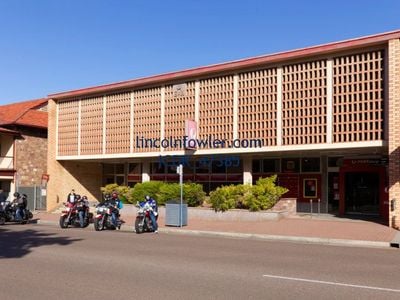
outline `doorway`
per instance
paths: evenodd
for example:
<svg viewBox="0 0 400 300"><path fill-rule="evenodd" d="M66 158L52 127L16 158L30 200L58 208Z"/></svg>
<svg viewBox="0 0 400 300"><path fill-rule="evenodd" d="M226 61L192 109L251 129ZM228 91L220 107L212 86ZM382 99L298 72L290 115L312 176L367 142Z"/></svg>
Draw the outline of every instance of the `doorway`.
<svg viewBox="0 0 400 300"><path fill-rule="evenodd" d="M379 174L374 172L346 172L345 177L345 186L346 194L345 201L345 212L350 214L379 215L380 211L380 181Z"/></svg>

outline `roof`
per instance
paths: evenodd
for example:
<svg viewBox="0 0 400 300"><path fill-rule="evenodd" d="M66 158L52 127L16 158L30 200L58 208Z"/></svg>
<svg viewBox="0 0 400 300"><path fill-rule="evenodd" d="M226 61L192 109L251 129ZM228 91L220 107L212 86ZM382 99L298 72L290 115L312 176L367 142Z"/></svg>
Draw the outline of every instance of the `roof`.
<svg viewBox="0 0 400 300"><path fill-rule="evenodd" d="M37 111L36 109L48 101L49 100L44 98L21 102L0 106L0 126L9 125L19 125L37 127L43 128L47 128L47 112Z"/></svg>
<svg viewBox="0 0 400 300"><path fill-rule="evenodd" d="M389 32L352 39L315 46L255 57L234 61L213 65L196 68L163 74L147 77L119 82L57 93L47 96L55 100L83 96L83 95L103 93L113 91L157 84L174 81L190 79L198 77L207 76L224 72L233 72L237 70L286 61L306 57L331 53L341 51L377 45L381 45L392 39L400 39L400 30Z"/></svg>

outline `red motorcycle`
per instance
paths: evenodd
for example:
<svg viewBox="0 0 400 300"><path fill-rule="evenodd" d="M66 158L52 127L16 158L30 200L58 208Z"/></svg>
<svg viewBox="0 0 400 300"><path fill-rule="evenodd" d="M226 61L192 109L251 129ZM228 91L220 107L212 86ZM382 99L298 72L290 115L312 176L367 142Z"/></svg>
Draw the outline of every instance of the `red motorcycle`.
<svg viewBox="0 0 400 300"><path fill-rule="evenodd" d="M74 204L68 203L64 203L65 208L64 208L60 217L59 224L61 228L68 228L68 226L81 227L79 214L83 215L83 228L87 227L92 219L93 218L93 214L89 212L89 205L83 201L80 201Z"/></svg>

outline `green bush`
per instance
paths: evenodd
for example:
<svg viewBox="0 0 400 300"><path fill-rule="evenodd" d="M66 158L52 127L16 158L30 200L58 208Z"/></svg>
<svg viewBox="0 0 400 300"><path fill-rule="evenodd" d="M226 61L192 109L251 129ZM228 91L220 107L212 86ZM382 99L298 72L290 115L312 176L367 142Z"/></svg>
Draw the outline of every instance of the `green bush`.
<svg viewBox="0 0 400 300"><path fill-rule="evenodd" d="M225 211L229 209L235 208L237 204L241 199L241 187L237 185L231 185L227 186L219 187L216 190L211 192L210 195L210 202L215 211Z"/></svg>
<svg viewBox="0 0 400 300"><path fill-rule="evenodd" d="M158 196L161 188L164 184L163 182L159 181L147 181L149 182L138 183L132 188L130 190L130 202L135 204L137 201L141 201L146 198L144 196L148 195L153 198L158 202L159 202Z"/></svg>
<svg viewBox="0 0 400 300"><path fill-rule="evenodd" d="M183 193L184 199L188 206L193 207L199 206L203 204L206 194L203 189L203 187L201 184L191 183L185 183L183 186Z"/></svg>
<svg viewBox="0 0 400 300"><path fill-rule="evenodd" d="M189 205L187 206L193 207L201 205L203 203L205 196L202 185L193 183L183 183L183 201ZM180 200L180 184L176 183L164 183L161 187L158 194L158 205L164 205L167 201L172 200Z"/></svg>
<svg viewBox="0 0 400 300"><path fill-rule="evenodd" d="M282 195L288 191L287 189L276 185L275 182L278 176L274 175L266 178L260 178L255 185L252 186L243 184L226 186L218 188L210 193L210 202L215 211L225 211L234 208L245 208L253 211L264 210L272 208Z"/></svg>
<svg viewBox="0 0 400 300"><path fill-rule="evenodd" d="M118 184L114 183L113 184L109 184L104 187L101 187L101 193L102 191L103 195L108 194L113 194L111 193L115 191L118 193L119 199L123 201L125 203L131 202L130 199L130 188L127 186L119 186Z"/></svg>
<svg viewBox="0 0 400 300"><path fill-rule="evenodd" d="M158 205L165 205L166 202L170 200L179 200L180 198L180 185L177 183L163 183L159 190L157 194L157 199Z"/></svg>

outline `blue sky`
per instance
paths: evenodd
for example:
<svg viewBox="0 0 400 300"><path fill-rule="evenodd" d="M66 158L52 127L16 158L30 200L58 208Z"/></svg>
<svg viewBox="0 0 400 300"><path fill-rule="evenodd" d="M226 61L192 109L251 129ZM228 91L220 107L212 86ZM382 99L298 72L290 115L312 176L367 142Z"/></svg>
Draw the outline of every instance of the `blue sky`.
<svg viewBox="0 0 400 300"><path fill-rule="evenodd" d="M237 1L199 0L165 1L139 0L79 0L0 0L0 104L15 102L43 97L49 94L69 90L217 63L372 34L400 29L400 1L277 1L247 0Z"/></svg>

